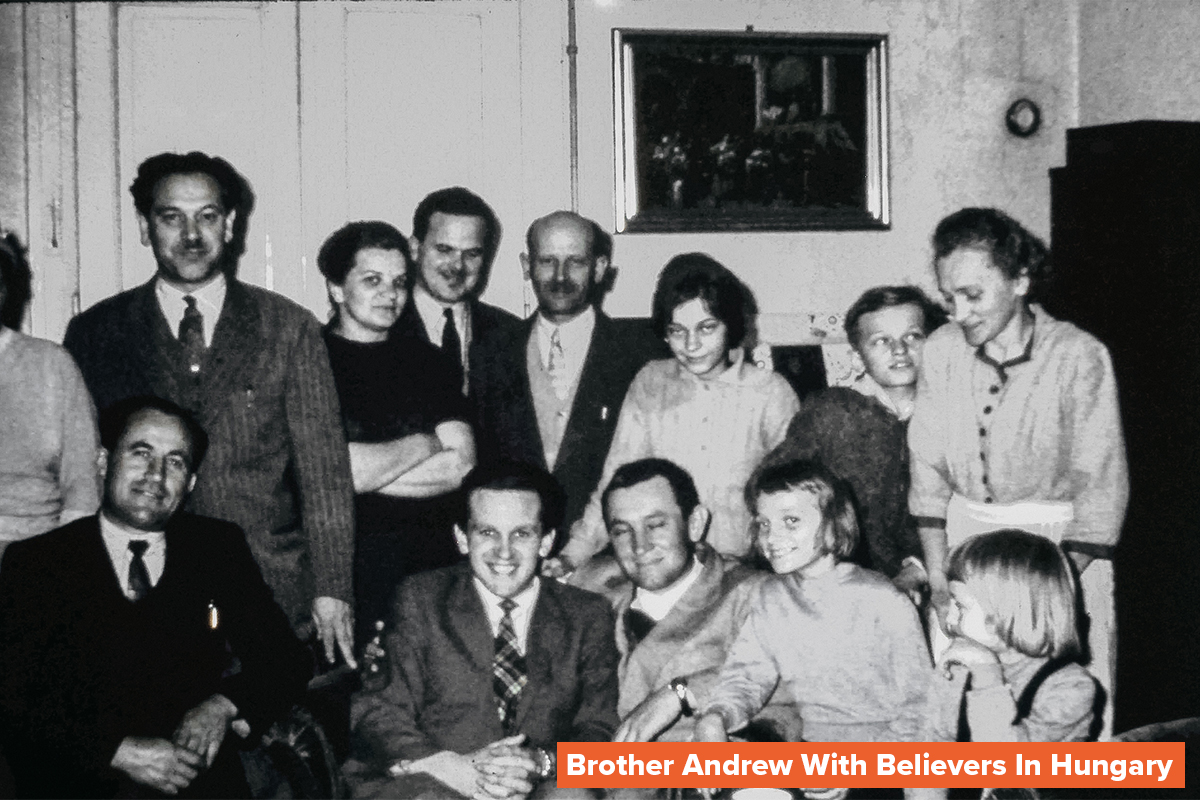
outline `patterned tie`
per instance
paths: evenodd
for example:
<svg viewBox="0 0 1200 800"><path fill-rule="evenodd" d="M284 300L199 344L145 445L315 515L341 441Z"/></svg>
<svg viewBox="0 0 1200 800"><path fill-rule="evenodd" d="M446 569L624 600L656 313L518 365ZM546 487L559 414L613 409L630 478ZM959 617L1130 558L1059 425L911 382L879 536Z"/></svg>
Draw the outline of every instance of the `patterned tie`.
<svg viewBox="0 0 1200 800"><path fill-rule="evenodd" d="M179 341L183 344L187 359L189 372L194 375L200 372L202 360L205 350L205 345L203 331L203 314L198 310L195 297L186 294L183 299L187 306L180 324L178 334Z"/></svg>
<svg viewBox="0 0 1200 800"><path fill-rule="evenodd" d="M444 313L445 323L443 327L441 349L449 358L458 385L462 385L464 374L462 360L462 348L461 339L455 325L453 312L452 308L445 308Z"/></svg>
<svg viewBox="0 0 1200 800"><path fill-rule="evenodd" d="M640 609L628 608L624 616L624 625L629 649L633 650L651 631L656 623L654 619Z"/></svg>
<svg viewBox="0 0 1200 800"><path fill-rule="evenodd" d="M551 335L548 362L547 366L552 386L556 395L560 401L564 401L569 393L570 383L565 354L562 346L559 327L555 327Z"/></svg>
<svg viewBox="0 0 1200 800"><path fill-rule="evenodd" d="M132 553L132 558L130 562L128 573L128 586L130 598L136 601L142 599L149 591L151 587L150 576L144 559L144 555L149 546L149 542L142 540L131 540L128 544L129 549Z"/></svg>
<svg viewBox="0 0 1200 800"><path fill-rule="evenodd" d="M508 597L499 601L503 614L495 641L495 655L493 661L493 685L497 700L497 710L505 735L512 735L515 729L515 720L519 696L527 680L525 660L518 650L516 635L511 613L517 604Z"/></svg>

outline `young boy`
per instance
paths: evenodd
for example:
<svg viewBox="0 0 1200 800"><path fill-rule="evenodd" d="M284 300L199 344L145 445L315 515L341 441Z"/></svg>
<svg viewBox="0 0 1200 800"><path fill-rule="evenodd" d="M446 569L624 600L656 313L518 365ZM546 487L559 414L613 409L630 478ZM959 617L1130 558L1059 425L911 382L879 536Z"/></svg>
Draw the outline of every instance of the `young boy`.
<svg viewBox="0 0 1200 800"><path fill-rule="evenodd" d="M923 571L906 557L921 558L921 543L907 509L909 474L906 438L907 421L912 411L925 337L943 322L946 315L920 289L910 286L885 286L869 289L848 310L844 327L854 351L854 363L863 372L850 388L832 387L808 398L791 423L786 438L765 460L767 466L797 459L818 460L852 486L864 538L853 560L889 575L902 590L911 590L922 582Z"/></svg>

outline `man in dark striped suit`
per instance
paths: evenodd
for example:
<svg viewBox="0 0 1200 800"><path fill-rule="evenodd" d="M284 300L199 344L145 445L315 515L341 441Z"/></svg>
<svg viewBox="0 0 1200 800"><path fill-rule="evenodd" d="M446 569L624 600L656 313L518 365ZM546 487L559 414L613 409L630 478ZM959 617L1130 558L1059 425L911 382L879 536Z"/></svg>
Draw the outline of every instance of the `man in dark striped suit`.
<svg viewBox="0 0 1200 800"><path fill-rule="evenodd" d="M103 301L71 320L64 343L75 358L99 409L130 396L150 394L166 398L193 412L210 434L211 447L186 507L191 512L232 521L242 528L275 598L298 630L306 628L310 615L331 661L337 647L353 665L351 562L353 553L353 493L349 462L332 374L317 320L311 313L281 296L237 281L234 271L251 199L244 180L225 160L194 152L157 154L141 164L131 188L139 219L142 243L152 249L159 269L152 281Z"/></svg>

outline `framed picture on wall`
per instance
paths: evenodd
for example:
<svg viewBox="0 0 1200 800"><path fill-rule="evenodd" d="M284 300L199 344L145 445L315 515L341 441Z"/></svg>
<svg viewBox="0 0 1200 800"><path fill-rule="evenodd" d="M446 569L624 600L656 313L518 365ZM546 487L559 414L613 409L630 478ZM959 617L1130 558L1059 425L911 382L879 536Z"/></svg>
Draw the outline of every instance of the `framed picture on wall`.
<svg viewBox="0 0 1200 800"><path fill-rule="evenodd" d="M883 230L889 226L886 37L882 35L687 32L617 29L613 31L617 230L635 232L773 230Z"/></svg>

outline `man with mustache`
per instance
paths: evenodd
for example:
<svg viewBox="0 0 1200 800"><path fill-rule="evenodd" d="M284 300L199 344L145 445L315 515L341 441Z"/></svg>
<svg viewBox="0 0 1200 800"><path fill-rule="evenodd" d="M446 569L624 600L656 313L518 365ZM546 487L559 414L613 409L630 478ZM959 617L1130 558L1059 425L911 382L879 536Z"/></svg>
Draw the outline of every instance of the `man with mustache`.
<svg viewBox="0 0 1200 800"><path fill-rule="evenodd" d="M393 336L412 336L440 348L462 384L464 394L473 393L478 385L476 374L481 368L483 341L519 323L514 315L479 300L500 240L500 224L493 209L481 198L467 189L455 186L435 191L421 201L414 213L410 249L417 266L416 280L411 299L393 329Z"/></svg>
<svg viewBox="0 0 1200 800"><path fill-rule="evenodd" d="M319 323L311 313L280 295L240 282L234 275L246 219L252 200L244 180L228 162L199 152L158 154L143 162L131 187L143 244L152 250L159 269L152 281L102 301L71 320L64 342L78 364L98 409L134 395L157 395L192 411L209 432L212 447L188 500L188 510L234 522L242 528L274 597L299 631L314 625L330 661L338 648L353 665L351 562L353 553L353 493L349 460L334 382Z"/></svg>
<svg viewBox="0 0 1200 800"><path fill-rule="evenodd" d="M107 408L99 420L103 450L97 465L105 488L100 512L9 547L0 570L0 728L20 797L146 797L149 790L184 797L249 797L249 789L235 741L264 730L302 697L312 663L265 584L241 530L227 522L180 512L208 448L208 437L189 412L157 397L133 397Z"/></svg>
<svg viewBox="0 0 1200 800"><path fill-rule="evenodd" d="M521 257L526 276L531 282L538 301L538 311L522 326L490 341L476 387L480 420L481 460L502 456L541 466L552 472L568 496L563 531L578 519L599 481L624 396L631 380L648 360L665 354L665 345L654 337L647 326L612 320L596 308L611 265L612 237L596 223L569 211L557 211L533 222L526 235L527 253ZM571 570L557 558L546 562L549 573L558 576Z"/></svg>

